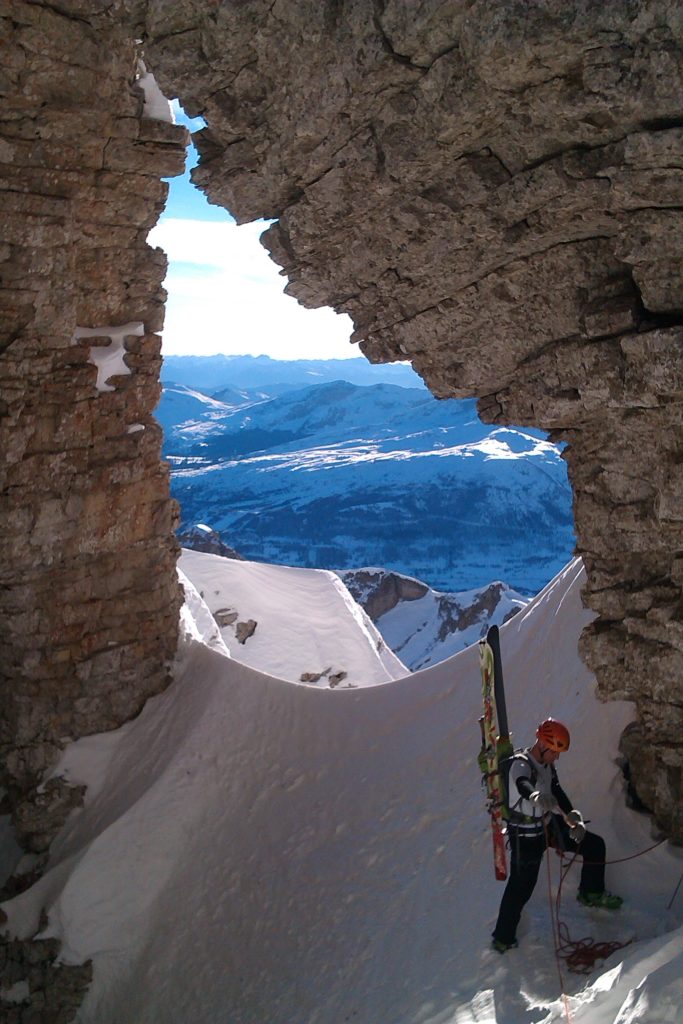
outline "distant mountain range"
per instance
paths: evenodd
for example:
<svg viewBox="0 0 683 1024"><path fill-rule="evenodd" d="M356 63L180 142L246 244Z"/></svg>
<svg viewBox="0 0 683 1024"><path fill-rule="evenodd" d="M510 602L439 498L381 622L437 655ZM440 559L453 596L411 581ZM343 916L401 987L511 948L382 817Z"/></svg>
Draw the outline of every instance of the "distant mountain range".
<svg viewBox="0 0 683 1024"><path fill-rule="evenodd" d="M195 382L204 372L201 357L174 357L164 376L173 373L176 382L166 384L157 415L165 431L164 451L172 466L172 489L181 506L183 531L200 522L220 532L224 541L248 559L338 570L375 565L423 580L437 591L458 592L482 587L501 579L523 595L537 592L570 559L573 547L571 494L560 452L537 431L484 426L478 419L474 401L436 400L425 388L382 383L360 385L341 379L300 387L293 380L315 365L323 377L344 363L364 363L357 373L379 370L362 360L280 363L239 357L234 364L246 372L233 379L213 373L214 387L203 392ZM191 379L178 380L184 364ZM265 378L256 370L263 363Z"/></svg>
<svg viewBox="0 0 683 1024"><path fill-rule="evenodd" d="M249 389L266 390L270 394L281 393L286 390L339 380L363 386L378 383L391 383L407 387L425 387L409 363L372 364L362 357L326 360L275 360L267 356L220 355L208 356L164 356L161 377L163 383L182 383L188 387L214 394L225 388L240 392Z"/></svg>

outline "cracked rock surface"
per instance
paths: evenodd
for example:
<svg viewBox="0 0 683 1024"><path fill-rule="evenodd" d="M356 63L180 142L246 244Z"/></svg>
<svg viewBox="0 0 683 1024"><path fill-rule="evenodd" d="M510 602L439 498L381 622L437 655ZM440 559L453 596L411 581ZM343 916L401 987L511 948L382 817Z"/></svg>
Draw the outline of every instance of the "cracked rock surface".
<svg viewBox="0 0 683 1024"><path fill-rule="evenodd" d="M306 306L329 305L353 318L356 342L372 361L410 360L437 396L478 396L485 421L540 426L564 443L575 499L577 546L588 571L585 601L599 616L582 638L583 654L598 675L600 695L634 700L641 741L626 744L632 779L664 828L683 841L683 472L683 9L675 2L549 0L541 5L494 0L300 2L253 0L245 5L179 1L138 8L148 58L167 92L178 94L190 115L204 115L209 126L195 137L202 159L193 177L213 202L225 205L241 221L277 217L264 241L289 280L287 290Z"/></svg>
<svg viewBox="0 0 683 1024"><path fill-rule="evenodd" d="M151 415L158 398L165 256L147 246L146 236L163 207L167 187L159 177L183 170L186 136L184 129L145 116L142 91L136 84L137 53L129 29L112 21L110 4L66 0L58 6L13 1L0 7L2 110L0 114L0 445L0 704L0 785L7 790L19 833L26 847L43 853L73 804L74 792L41 793L38 786L67 739L116 727L138 713L148 696L166 687L176 643L180 596L176 576L175 507L169 496L168 469L160 461L161 431ZM123 360L107 385L101 385L93 357L118 329Z"/></svg>

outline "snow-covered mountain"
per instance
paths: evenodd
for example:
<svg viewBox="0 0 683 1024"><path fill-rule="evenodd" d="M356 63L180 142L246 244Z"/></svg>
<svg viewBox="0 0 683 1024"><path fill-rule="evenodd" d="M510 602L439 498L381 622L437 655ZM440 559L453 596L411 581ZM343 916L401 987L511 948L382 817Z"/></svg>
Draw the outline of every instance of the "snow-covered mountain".
<svg viewBox="0 0 683 1024"><path fill-rule="evenodd" d="M632 941L586 977L558 969L550 913L559 885L559 862L554 852L522 919L519 948L501 957L488 948L502 888L493 878L490 835L477 764L480 682L476 646L432 668L377 685L346 689L293 683L237 661L241 644L227 658L186 605L184 637L172 685L123 728L68 745L57 771L72 781L88 784L84 808L74 811L52 847L48 871L31 888L3 906L10 934L58 937L66 964L92 959L94 981L78 1014L79 1024L416 1024L675 1024L683 997L683 899L676 892L682 852L665 844L652 848L649 819L626 807L617 753L618 734L633 715L630 704L596 702L594 679L577 656L577 638L589 618L579 602L584 573L575 561L500 630L511 724L520 743L529 739L538 720L551 712L572 727L572 747L559 766L564 786L608 844L608 885L626 898L618 914L584 910L572 897L578 869L568 868L559 915L573 938ZM330 586L311 599L310 631L347 639L359 631ZM290 680L298 673L302 586L277 608L283 637L291 630L291 642L278 644ZM231 562L215 558L199 589L232 591L221 575ZM192 602L196 613L202 605L195 580ZM20 1010L23 989L10 994ZM204 624L213 618L204 603Z"/></svg>
<svg viewBox="0 0 683 1024"><path fill-rule="evenodd" d="M408 670L387 645L372 622L334 573L322 570L286 567L234 560L192 550L183 550L179 565L187 590L195 589L212 614L201 637L218 646L224 645L228 654L243 663L284 679L326 687L353 688L381 683L407 675ZM321 622L320 609L326 610Z"/></svg>
<svg viewBox="0 0 683 1024"><path fill-rule="evenodd" d="M529 600L498 580L481 589L454 594L437 592L420 581L379 568L340 571L339 575L354 598L366 611L388 645L412 671L434 665L481 639L491 625L501 625L524 608Z"/></svg>
<svg viewBox="0 0 683 1024"><path fill-rule="evenodd" d="M244 391L240 392L227 389L222 390L219 397L213 397L184 385L168 384L163 387L162 398L155 412L155 416L163 428L168 440L191 443L197 440L198 427L202 424L214 424L222 421L238 408L271 397L267 395L259 395Z"/></svg>
<svg viewBox="0 0 683 1024"><path fill-rule="evenodd" d="M381 384L364 387L338 381L289 392L270 400L217 412L214 400L192 418L173 422L164 398L159 411L166 430L165 454L172 464L172 489L181 506L183 526L201 521L212 527L247 558L293 565L337 569L379 564L426 581L443 592L481 588L499 577L523 594L536 593L568 559L573 548L571 497L565 466L557 449L535 431L484 426L478 419L474 402L438 401L425 390Z"/></svg>
<svg viewBox="0 0 683 1024"><path fill-rule="evenodd" d="M196 551L219 555L227 558L242 559L241 554L225 543L218 532L202 523L196 523L177 533L177 538L182 547Z"/></svg>

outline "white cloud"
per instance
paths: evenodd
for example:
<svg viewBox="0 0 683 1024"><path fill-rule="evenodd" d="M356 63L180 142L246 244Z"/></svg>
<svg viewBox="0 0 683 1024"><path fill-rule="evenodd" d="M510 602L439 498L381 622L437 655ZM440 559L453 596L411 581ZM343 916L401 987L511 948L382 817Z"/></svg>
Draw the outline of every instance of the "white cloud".
<svg viewBox="0 0 683 1024"><path fill-rule="evenodd" d="M348 317L335 314L331 309L307 310L282 292L286 282L258 239L268 224L263 222L240 226L225 222L190 220L166 217L149 234L149 244L163 248L169 258L169 272L165 284L168 294L163 350L165 354L268 354L275 358L349 358L360 354L355 346L348 344L353 325Z"/></svg>

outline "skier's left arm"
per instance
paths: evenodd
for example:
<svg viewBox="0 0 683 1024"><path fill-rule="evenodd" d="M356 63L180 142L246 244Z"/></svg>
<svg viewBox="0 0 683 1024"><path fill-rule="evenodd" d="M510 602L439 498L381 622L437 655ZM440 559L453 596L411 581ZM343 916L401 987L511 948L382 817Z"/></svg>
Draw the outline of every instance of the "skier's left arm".
<svg viewBox="0 0 683 1024"><path fill-rule="evenodd" d="M573 809L573 805L561 786L556 772L553 766L552 773L552 777L551 790L556 802L563 814L568 815Z"/></svg>
<svg viewBox="0 0 683 1024"><path fill-rule="evenodd" d="M552 770L552 777L551 790L559 807L564 815L566 824L569 828L569 834L571 839L578 844L582 842L586 834L586 828L580 811L574 809L572 804L560 784L554 767Z"/></svg>

